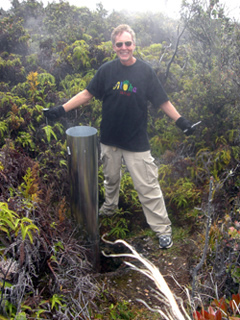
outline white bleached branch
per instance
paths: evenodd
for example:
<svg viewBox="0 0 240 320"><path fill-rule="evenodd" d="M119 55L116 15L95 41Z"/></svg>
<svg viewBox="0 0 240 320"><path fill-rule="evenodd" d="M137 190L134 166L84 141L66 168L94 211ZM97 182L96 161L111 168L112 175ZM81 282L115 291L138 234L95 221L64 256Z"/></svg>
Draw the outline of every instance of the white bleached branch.
<svg viewBox="0 0 240 320"><path fill-rule="evenodd" d="M114 245L115 244L122 244L126 246L132 253L115 254L106 254L103 250L102 254L106 257L128 257L139 260L143 264L145 268L141 269L137 267L131 263L125 261L124 263L134 270L140 272L152 280L156 285L162 298L161 300L165 305L165 312L159 309L153 309L147 306L146 302L139 300L151 310L155 312L159 312L166 320L191 320L190 316L188 316L186 311L182 305L183 312L182 313L175 299L173 294L167 284L163 277L158 268L145 258L140 255L134 248L125 241L120 239L113 242L106 240L102 235L102 240L107 243Z"/></svg>

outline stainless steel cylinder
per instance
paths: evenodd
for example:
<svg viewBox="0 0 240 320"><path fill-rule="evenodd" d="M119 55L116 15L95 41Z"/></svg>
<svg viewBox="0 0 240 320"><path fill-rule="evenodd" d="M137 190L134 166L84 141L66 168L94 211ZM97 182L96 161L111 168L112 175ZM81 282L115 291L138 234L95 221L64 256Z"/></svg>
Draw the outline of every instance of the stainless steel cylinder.
<svg viewBox="0 0 240 320"><path fill-rule="evenodd" d="M97 136L97 129L87 126L78 126L69 128L66 132L67 138L68 164L70 178L71 212L80 230L82 236L89 244L92 250L94 266L96 266L99 256L99 237L98 214L98 159Z"/></svg>

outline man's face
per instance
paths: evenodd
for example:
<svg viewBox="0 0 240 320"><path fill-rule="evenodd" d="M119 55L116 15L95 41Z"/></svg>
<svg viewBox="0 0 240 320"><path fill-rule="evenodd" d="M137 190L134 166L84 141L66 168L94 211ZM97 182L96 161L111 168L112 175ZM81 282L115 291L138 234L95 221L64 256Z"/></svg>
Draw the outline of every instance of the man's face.
<svg viewBox="0 0 240 320"><path fill-rule="evenodd" d="M132 65L136 60L133 56L133 52L135 48L135 43L134 45L133 40L131 34L128 32L124 31L124 32L116 36L115 45L114 43L113 48L121 62L123 64L127 66Z"/></svg>

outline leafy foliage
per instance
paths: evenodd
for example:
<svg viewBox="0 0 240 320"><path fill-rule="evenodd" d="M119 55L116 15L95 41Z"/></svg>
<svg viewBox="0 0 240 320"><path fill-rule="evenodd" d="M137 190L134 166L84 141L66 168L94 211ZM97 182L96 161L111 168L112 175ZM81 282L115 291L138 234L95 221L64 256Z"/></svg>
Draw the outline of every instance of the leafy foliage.
<svg viewBox="0 0 240 320"><path fill-rule="evenodd" d="M100 3L94 12L85 7L75 7L64 1L48 4L45 9L42 3L35 0L21 2L14 0L10 12L1 11L0 36L0 195L1 287L1 313L8 318L39 318L52 319L67 316L86 320L90 318L91 302L99 289L89 275L91 269L86 250L78 241L69 214L69 184L66 164L67 160L65 130L74 125L90 125L99 129L101 121L101 102L95 99L82 108L68 113L66 117L55 123L47 122L43 114L43 109L62 104L74 95L85 88L100 65L116 57L109 40L112 29L119 23L129 23L137 33L136 56L151 64L165 87L172 102L182 114L194 122L202 121L193 136L185 137L170 120L149 105L148 131L153 153L159 166L159 180L170 214L178 224L186 223L194 230L196 225L202 228L205 223L204 210L206 206L209 180L213 175L215 184L213 203L214 210L209 242L209 250L205 267L206 277L210 273L222 296L228 296L228 318L239 317L232 301L239 303L235 294L239 285L240 268L239 263L240 183L239 174L240 140L239 85L240 49L239 24L229 19L217 0L209 1L205 7L201 1L183 2L181 21L173 21L159 13L132 14L115 12L109 14ZM101 222L112 238L120 237L125 238L132 230L127 218L142 209L129 174L124 167L120 190L120 210L112 219L104 218ZM220 319L223 315L217 302L208 309L209 300L202 301L207 307L195 313L195 319ZM109 305L109 318L133 318L129 305L121 303ZM99 161L99 200L103 201L104 195L101 165ZM204 281L199 287L199 294L208 290ZM198 245L201 251L203 239L201 235ZM98 317L104 316L97 310Z"/></svg>
<svg viewBox="0 0 240 320"><path fill-rule="evenodd" d="M240 295L238 294L234 294L233 293L231 301L227 301L226 299L222 298L218 300L216 299L212 302L211 306L209 306L207 311L203 309L199 312L200 311L195 311L193 315L195 320L203 320L207 319L218 320L224 319L227 316L229 319L234 320L239 319L239 313Z"/></svg>

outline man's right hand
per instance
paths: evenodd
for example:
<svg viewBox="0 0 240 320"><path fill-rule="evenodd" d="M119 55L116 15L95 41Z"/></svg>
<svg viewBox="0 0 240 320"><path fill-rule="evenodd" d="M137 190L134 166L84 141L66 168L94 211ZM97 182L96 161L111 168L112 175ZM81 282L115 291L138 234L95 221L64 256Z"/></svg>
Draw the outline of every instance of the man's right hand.
<svg viewBox="0 0 240 320"><path fill-rule="evenodd" d="M65 110L62 105L60 106L55 107L45 110L44 111L44 115L50 120L56 120L61 117L65 115L66 114Z"/></svg>

